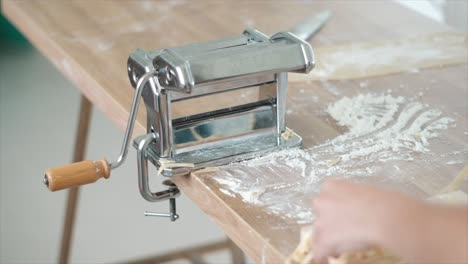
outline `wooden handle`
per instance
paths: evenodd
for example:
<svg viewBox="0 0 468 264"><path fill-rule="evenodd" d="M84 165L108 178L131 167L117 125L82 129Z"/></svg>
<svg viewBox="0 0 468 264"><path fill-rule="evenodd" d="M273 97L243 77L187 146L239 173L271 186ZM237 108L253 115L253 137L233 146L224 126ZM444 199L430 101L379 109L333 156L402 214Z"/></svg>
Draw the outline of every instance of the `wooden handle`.
<svg viewBox="0 0 468 264"><path fill-rule="evenodd" d="M58 167L52 168L47 169L44 178L44 182L50 191L55 191L60 190L81 185L87 184L95 182L102 177L109 178L110 174L110 170L109 163L104 159L96 161L90 161L90 160L78 162Z"/></svg>

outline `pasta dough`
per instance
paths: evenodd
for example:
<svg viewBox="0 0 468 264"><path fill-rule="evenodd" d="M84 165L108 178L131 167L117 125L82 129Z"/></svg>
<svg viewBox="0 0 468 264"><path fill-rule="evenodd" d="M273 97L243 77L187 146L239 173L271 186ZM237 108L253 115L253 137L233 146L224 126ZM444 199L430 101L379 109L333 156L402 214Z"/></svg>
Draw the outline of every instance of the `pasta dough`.
<svg viewBox="0 0 468 264"><path fill-rule="evenodd" d="M185 163L167 162L162 162L160 168L158 169L157 176L159 176L165 169L176 168L186 167L187 168L194 168L194 164L192 163Z"/></svg>
<svg viewBox="0 0 468 264"><path fill-rule="evenodd" d="M329 258L328 261L331 264L397 264L402 263L397 258L387 253L381 249L376 248L369 250L357 252L348 255L344 255L338 258ZM313 246L312 242L313 230L313 226L309 226L301 229L301 239L299 244L291 256L286 260L285 264L314 264L313 257L313 252L312 250Z"/></svg>

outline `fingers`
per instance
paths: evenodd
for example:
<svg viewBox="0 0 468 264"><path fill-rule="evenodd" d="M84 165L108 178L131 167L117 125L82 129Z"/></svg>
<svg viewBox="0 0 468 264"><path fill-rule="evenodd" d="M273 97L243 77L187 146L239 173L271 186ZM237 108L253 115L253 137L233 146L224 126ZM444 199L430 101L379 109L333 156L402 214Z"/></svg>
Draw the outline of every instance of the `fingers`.
<svg viewBox="0 0 468 264"><path fill-rule="evenodd" d="M364 193L363 190L369 187L343 180L331 179L327 179L323 184L320 194L311 202L316 216L315 229L313 237L314 253L315 260L319 263L327 263L329 257L338 256L354 250L364 248L368 243L363 235L365 233L362 229L368 228L359 224L368 222L362 220L369 212L368 203L358 197Z"/></svg>
<svg viewBox="0 0 468 264"><path fill-rule="evenodd" d="M315 211L316 209L316 215L322 208L326 207L325 208L332 203L339 194L340 193L335 190L341 184L341 180L329 179L322 184L321 190L319 194L313 201L313 207Z"/></svg>
<svg viewBox="0 0 468 264"><path fill-rule="evenodd" d="M341 185L342 181L343 180L340 180L331 178L324 180L324 181L321 188L321 193L326 192L324 193L332 191L336 188L337 188Z"/></svg>
<svg viewBox="0 0 468 264"><path fill-rule="evenodd" d="M330 248L327 244L326 239L327 238L323 236L323 227L321 223L322 222L316 221L314 225L315 225L315 230L312 239L313 239L314 251L314 260L320 264L328 264L328 256L332 254L332 250Z"/></svg>
<svg viewBox="0 0 468 264"><path fill-rule="evenodd" d="M323 198L325 201L325 198L330 199L342 199L350 195L355 192L356 186L354 183L345 180L333 179L326 179L323 183L318 197Z"/></svg>
<svg viewBox="0 0 468 264"><path fill-rule="evenodd" d="M347 182L342 180L331 179L327 179L323 184L320 192L318 196L314 198L312 202L312 206L314 210L314 212L317 217L321 217L323 214L327 215L333 212L339 213L342 205L342 200L345 199L347 190L346 188Z"/></svg>
<svg viewBox="0 0 468 264"><path fill-rule="evenodd" d="M358 251L362 250L366 250L370 248L371 244L362 240L357 239L349 240L345 238L346 234L339 229L335 231L330 230L328 225L326 223L322 224L319 220L315 224L316 228L312 238L313 239L314 255L314 260L318 263L328 263L329 258L335 258Z"/></svg>
<svg viewBox="0 0 468 264"><path fill-rule="evenodd" d="M326 193L345 194L349 193L350 190L359 189L367 186L365 186L365 185L352 182L348 180L332 178L330 178L323 181L321 192Z"/></svg>

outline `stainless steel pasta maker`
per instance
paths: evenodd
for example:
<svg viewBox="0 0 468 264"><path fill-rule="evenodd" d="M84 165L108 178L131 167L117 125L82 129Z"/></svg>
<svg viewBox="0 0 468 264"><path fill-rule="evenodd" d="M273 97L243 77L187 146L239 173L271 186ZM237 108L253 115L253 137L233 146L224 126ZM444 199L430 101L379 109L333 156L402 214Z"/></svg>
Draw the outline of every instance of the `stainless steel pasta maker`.
<svg viewBox="0 0 468 264"><path fill-rule="evenodd" d="M106 160L96 161L87 161L48 170L44 179L50 190L55 190L96 181L101 177L109 178L109 170L116 168L122 164L126 157L141 96L145 102L147 121L147 134L135 138L134 145L137 150L138 175L140 192L145 199L152 202L170 199L171 213L167 214L148 213L148 215L167 216L174 220L178 217L175 211L175 197L180 193L176 186L167 181L168 189L158 192L152 192L149 187L148 170L148 159L162 176L169 177L188 174L193 171L208 167L217 166L252 158L285 148L301 146L302 141L301 137L286 127L285 117L288 80L288 72L307 73L314 67L314 57L312 48L308 43L289 32L281 32L270 37L254 29L247 29L241 35L173 48L154 51L146 51L139 49L130 55L127 66L130 83L136 89L120 155L114 162L108 164ZM93 172L91 177L76 172L83 168Z"/></svg>

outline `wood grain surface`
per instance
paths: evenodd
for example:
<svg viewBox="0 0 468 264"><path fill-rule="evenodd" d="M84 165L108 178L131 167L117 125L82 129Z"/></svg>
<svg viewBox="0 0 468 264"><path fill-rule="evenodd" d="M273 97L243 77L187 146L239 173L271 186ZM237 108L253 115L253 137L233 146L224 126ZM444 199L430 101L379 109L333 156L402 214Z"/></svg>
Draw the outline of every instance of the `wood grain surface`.
<svg viewBox="0 0 468 264"><path fill-rule="evenodd" d="M245 27L254 27L269 34L288 29L308 16L326 9L333 11L333 16L326 26L311 42L313 46L322 46L367 41L392 41L417 35L451 31L451 29L390 2L378 1L189 1L162 2L150 1L22 1L4 0L2 4L4 13L31 42L104 113L121 129L125 128L133 93L127 77L126 61L130 53L137 48L152 50L239 34ZM467 111L468 81L466 65L422 69L418 73L407 72L362 80L316 81L291 84L288 96L289 107L296 107L287 114L287 125L303 137L306 148L321 144L345 132L324 110L330 104L342 97L369 92L384 93L391 89L393 94L409 97L417 97L421 102L439 108L444 114L454 119L457 125L448 129L430 146L438 153L447 153L467 144ZM299 231L301 224L280 215L271 214L267 209L244 202L239 196L230 196L220 191L221 186L212 178L224 171L222 167L219 172L201 173L174 179L179 188L210 216L243 251L259 263L282 263L286 256L292 252L299 240ZM434 194L449 182L462 168L463 164L446 165L446 160L433 155L428 157L417 156L413 161L397 161L391 165L398 165L398 171L385 172L384 176L368 177L361 180L376 183L387 183L391 174L400 174L397 188L422 196ZM139 121L135 130L136 136L145 132L145 112L140 110ZM240 166L242 172L255 178L258 170ZM272 166L261 173L266 175L280 169Z"/></svg>

